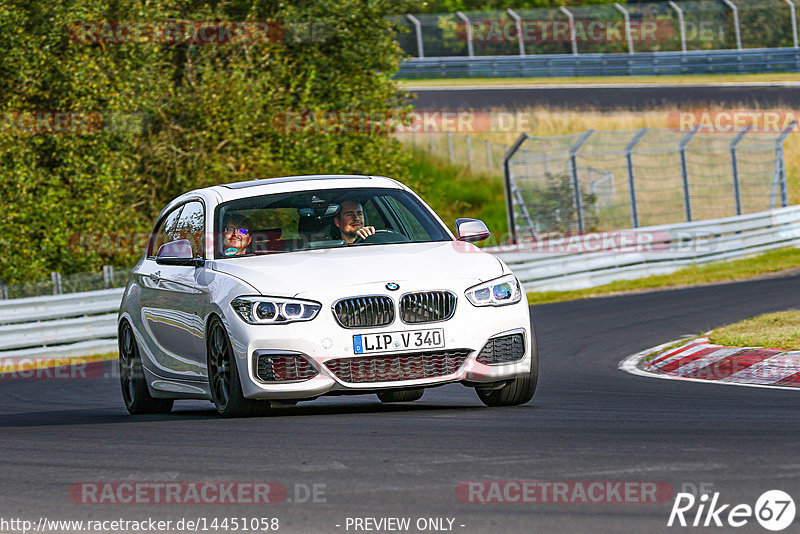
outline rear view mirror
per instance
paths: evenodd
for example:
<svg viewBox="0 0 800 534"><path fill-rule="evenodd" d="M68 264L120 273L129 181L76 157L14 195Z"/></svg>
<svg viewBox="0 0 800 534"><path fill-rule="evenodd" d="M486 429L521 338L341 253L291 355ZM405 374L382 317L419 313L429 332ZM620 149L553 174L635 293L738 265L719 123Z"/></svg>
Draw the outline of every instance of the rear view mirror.
<svg viewBox="0 0 800 534"><path fill-rule="evenodd" d="M191 244L188 239L180 239L163 244L158 250L155 263L163 265L185 265L198 266L203 264L202 258L193 258L193 253Z"/></svg>
<svg viewBox="0 0 800 534"><path fill-rule="evenodd" d="M463 218L456 219L456 225L458 240L468 242L478 242L483 241L490 237L491 233L486 225L483 221L477 219Z"/></svg>

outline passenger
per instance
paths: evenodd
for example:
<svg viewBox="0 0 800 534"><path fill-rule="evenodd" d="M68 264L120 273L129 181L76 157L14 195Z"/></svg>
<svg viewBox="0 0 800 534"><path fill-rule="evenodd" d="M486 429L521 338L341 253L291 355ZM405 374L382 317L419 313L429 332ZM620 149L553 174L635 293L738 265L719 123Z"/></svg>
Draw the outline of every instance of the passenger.
<svg viewBox="0 0 800 534"><path fill-rule="evenodd" d="M356 200L349 199L341 202L339 210L337 214L334 218L334 223L341 233L341 237L348 245L358 238L365 239L369 236L375 234L376 229L372 226L365 226L365 221L363 207L361 203Z"/></svg>
<svg viewBox="0 0 800 534"><path fill-rule="evenodd" d="M226 256L235 256L247 254L248 248L252 242L251 225L249 219L241 214L233 213L225 218L223 225L223 254Z"/></svg>

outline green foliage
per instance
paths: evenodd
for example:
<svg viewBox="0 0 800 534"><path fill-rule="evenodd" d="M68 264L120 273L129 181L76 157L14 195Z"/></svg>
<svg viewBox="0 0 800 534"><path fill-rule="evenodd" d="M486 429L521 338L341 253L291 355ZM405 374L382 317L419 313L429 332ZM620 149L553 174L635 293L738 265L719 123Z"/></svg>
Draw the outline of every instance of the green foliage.
<svg viewBox="0 0 800 534"><path fill-rule="evenodd" d="M398 179L413 189L436 211L453 232L455 232L455 220L461 217L476 218L484 221L492 233L491 239L478 245L493 245L503 241L507 234L508 227L507 223L503 182L500 176L484 174L473 174L463 166L451 165L422 149L411 150L411 159L408 172L405 176L397 175Z"/></svg>
<svg viewBox="0 0 800 534"><path fill-rule="evenodd" d="M568 174L551 174L547 173L545 184L524 189L521 193L531 216L539 232L553 232L565 234L574 231L578 228L576 207L572 179ZM598 198L593 194L582 193L581 206L584 217L584 231L588 232L596 230L597 221L595 204Z"/></svg>
<svg viewBox="0 0 800 534"><path fill-rule="evenodd" d="M324 173L365 173L401 175L407 159L379 120L369 129L351 129L335 124L329 129L302 128L287 134L284 127L286 114L317 115L328 112L383 112L401 107L405 97L390 80L403 56L394 39L395 29L386 17L394 8L379 0L318 0L313 2L243 1L140 0L128 3L111 0L55 0L39 3L14 0L0 4L0 95L0 113L46 111L94 112L107 119L101 131L36 134L0 131L0 193L5 209L0 212L0 243L6 259L0 266L0 278L10 283L43 278L51 269L63 272L98 271L101 265L131 266L141 252L140 248L97 247L97 239L82 239L86 234L148 232L156 214L168 200L187 190L219 183L285 174ZM138 42L88 43L70 40L69 26L76 21L269 21L283 28L306 28L268 42L209 44ZM113 114L130 127L116 127L107 121Z"/></svg>

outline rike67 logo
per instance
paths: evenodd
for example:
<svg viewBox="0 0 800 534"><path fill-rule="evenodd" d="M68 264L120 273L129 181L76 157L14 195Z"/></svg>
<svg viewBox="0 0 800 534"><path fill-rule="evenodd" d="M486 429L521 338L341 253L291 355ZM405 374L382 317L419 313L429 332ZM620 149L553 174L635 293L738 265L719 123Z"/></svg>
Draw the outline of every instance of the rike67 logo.
<svg viewBox="0 0 800 534"><path fill-rule="evenodd" d="M697 498L691 493L677 493L668 521L667 526L696 527L701 526L705 527L714 526L720 527L727 526L737 528L744 526L754 518L764 528L771 531L781 531L788 527L793 521L795 517L795 504L791 496L780 490L769 490L762 494L757 500L754 507L748 504L739 504L733 505L720 502L720 493L716 492L711 496L704 494Z"/></svg>

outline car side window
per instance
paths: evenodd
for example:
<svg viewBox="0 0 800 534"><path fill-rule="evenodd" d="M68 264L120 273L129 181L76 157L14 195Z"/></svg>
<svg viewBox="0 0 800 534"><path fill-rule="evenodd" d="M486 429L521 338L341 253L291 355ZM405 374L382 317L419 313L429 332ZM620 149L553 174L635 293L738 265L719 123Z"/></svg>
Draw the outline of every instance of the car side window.
<svg viewBox="0 0 800 534"><path fill-rule="evenodd" d="M184 207L182 204L173 210L163 218L154 231L150 241L150 245L148 249L148 256L155 256L162 245L178 238L173 238L175 226Z"/></svg>
<svg viewBox="0 0 800 534"><path fill-rule="evenodd" d="M382 215L375 205L372 199L366 201L363 205L365 218L368 225L375 227L377 229L384 229L388 227Z"/></svg>
<svg viewBox="0 0 800 534"><path fill-rule="evenodd" d="M172 232L172 240L182 239L186 239L190 241L192 248L192 258L203 258L203 240L205 225L205 212L203 204L198 201L193 201L184 205L179 217Z"/></svg>
<svg viewBox="0 0 800 534"><path fill-rule="evenodd" d="M415 241L425 241L430 239L430 235L422 225L417 217L402 203L392 196L387 195L383 197L386 202L395 212L403 224L410 234L408 237Z"/></svg>

